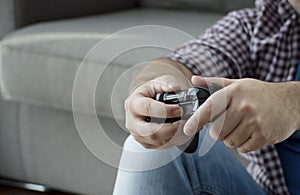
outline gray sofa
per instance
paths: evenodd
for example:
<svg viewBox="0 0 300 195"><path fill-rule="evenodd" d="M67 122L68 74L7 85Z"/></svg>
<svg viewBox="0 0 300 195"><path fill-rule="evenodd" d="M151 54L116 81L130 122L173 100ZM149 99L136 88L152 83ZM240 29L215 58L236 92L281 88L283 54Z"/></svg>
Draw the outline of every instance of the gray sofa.
<svg viewBox="0 0 300 195"><path fill-rule="evenodd" d="M81 139L76 129L72 112L72 94L73 84L77 69L87 53L94 45L108 35L123 29L140 25L162 25L176 28L195 36L202 33L217 20L230 10L247 6L252 6L253 1L225 0L215 0L187 1L183 0L171 1L143 0L139 1L131 0L53 0L49 1L31 0L0 0L0 79L2 99L0 101L0 177L8 178L42 184L51 188L83 194L111 194L117 169L103 162L94 156L87 148ZM107 76L99 81L96 93L96 106L98 116L107 131L108 136L120 146L128 134L115 119L110 105L111 95L115 80L132 65L166 55L169 51L146 48L125 53L113 60L105 70ZM130 81L123 82L119 100L116 104L122 107L122 100L126 95L126 87ZM125 36L121 39L129 42L137 37ZM101 59L94 63L99 66L103 66Z"/></svg>

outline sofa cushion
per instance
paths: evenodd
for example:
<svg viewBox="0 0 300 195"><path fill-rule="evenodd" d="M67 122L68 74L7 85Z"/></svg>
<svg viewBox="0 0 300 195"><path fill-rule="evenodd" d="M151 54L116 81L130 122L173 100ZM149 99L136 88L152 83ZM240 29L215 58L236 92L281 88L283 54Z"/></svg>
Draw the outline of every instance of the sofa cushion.
<svg viewBox="0 0 300 195"><path fill-rule="evenodd" d="M223 9L223 0L163 0L165 1L157 0L140 0L140 5L147 7L157 7L166 8L185 9L198 9L202 10L207 9L210 11L214 10L215 11L222 11Z"/></svg>
<svg viewBox="0 0 300 195"><path fill-rule="evenodd" d="M0 3L0 26L1 24L0 33L0 39L5 35L10 32L14 30L16 25L16 21L14 19L14 10L13 1L9 0L1 0Z"/></svg>
<svg viewBox="0 0 300 195"><path fill-rule="evenodd" d="M31 0L15 0L11 1L14 5L15 19L17 23L17 27L23 26L34 23L44 21L54 20L66 18L72 18L77 17L97 14L131 8L136 7L137 3L136 0L85 0L84 2L81 0L53 0L49 1Z"/></svg>
<svg viewBox="0 0 300 195"><path fill-rule="evenodd" d="M25 102L68 110L72 110L72 92L75 75L78 68L85 56L93 46L105 37L110 34L129 27L148 24L165 25L176 28L196 36L202 33L217 20L223 15L215 14L165 10L144 8L90 17L38 24L19 30L7 37L1 42L0 61L0 82L4 97L7 99ZM132 65L166 55L170 51L162 49L150 48L134 49L119 56L111 62L105 70L105 76L99 80L96 95L96 103L98 114L112 117L111 109L112 91L116 85L116 80L120 81L119 77ZM122 100L127 96L128 79L122 80L120 87L117 91L116 95L118 100ZM136 37L129 35L123 35L116 38L117 41L130 42L138 38L143 39L143 37ZM87 63L90 67L100 66L104 66L102 60L96 58ZM176 41L176 37L170 37L162 34L163 38L170 43ZM119 103L119 108L124 108ZM128 77L133 76L131 72ZM87 72L86 77L90 75ZM89 71L93 71L92 67Z"/></svg>
<svg viewBox="0 0 300 195"><path fill-rule="evenodd" d="M221 12L227 12L229 11L247 7L253 7L254 5L254 0L201 0L163 0L165 1L157 0L140 0L139 3L142 6L146 7L167 8L183 9L190 10L212 11Z"/></svg>
<svg viewBox="0 0 300 195"><path fill-rule="evenodd" d="M43 184L50 188L73 192L72 194L106 195L111 194L116 176L117 169L109 164L101 158L99 159L87 147L80 138L74 124L72 113L44 107L21 103L18 118L19 131L15 138L18 142L14 141L4 147L18 147L21 151L21 157L20 162L22 169L25 173L25 177L16 177L25 181ZM121 146L127 135L112 119L100 118L103 128L108 130L105 132L107 137L98 139L99 154L101 150L101 143L106 143L104 140L108 138L114 143ZM106 147L106 151L108 151L114 156L120 156L120 152L112 151L111 147ZM16 167L12 167L18 162L11 161L11 166L8 171ZM6 131L2 131L7 133L4 137L6 138L9 133ZM13 139L9 139L8 141L13 141ZM0 161L6 161L4 158ZM19 169L13 171L15 172L19 170Z"/></svg>
<svg viewBox="0 0 300 195"><path fill-rule="evenodd" d="M0 0L0 38L1 38L8 33L13 31L14 29L34 23L45 21L85 16L115 11L137 7L137 0L85 0L84 2L81 0L53 0L49 1L31 0Z"/></svg>

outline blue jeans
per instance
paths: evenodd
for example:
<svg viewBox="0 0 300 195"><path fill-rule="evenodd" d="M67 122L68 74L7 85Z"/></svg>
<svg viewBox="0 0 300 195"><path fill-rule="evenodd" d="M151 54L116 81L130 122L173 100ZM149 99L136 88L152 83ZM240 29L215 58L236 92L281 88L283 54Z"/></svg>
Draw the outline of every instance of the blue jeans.
<svg viewBox="0 0 300 195"><path fill-rule="evenodd" d="M248 195L260 195L265 193L261 187L255 182L242 165L234 156L230 150L226 148L222 142L216 142L209 152L202 156L197 152L190 154L183 153L166 165L151 170L139 171L119 169L115 185L114 195L198 195L203 194L226 195L234 195L239 194ZM129 136L124 145L124 150L148 151L145 149L130 136ZM146 161L142 160L141 162L137 159L132 159L132 163L138 166L142 166L137 163L145 163ZM203 139L205 132L201 132L199 139L200 143ZM124 152L121 161L126 158ZM166 150L174 151L172 148ZM131 160L127 158L127 163ZM149 160L153 160L152 156Z"/></svg>

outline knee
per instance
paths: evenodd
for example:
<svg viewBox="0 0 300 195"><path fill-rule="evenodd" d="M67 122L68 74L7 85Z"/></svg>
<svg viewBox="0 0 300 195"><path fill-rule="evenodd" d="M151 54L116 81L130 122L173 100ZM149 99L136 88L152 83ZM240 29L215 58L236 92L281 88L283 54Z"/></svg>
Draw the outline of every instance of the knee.
<svg viewBox="0 0 300 195"><path fill-rule="evenodd" d="M144 148L141 144L136 141L133 136L129 135L126 139L123 145L123 150L134 152L139 152L150 151L152 150Z"/></svg>

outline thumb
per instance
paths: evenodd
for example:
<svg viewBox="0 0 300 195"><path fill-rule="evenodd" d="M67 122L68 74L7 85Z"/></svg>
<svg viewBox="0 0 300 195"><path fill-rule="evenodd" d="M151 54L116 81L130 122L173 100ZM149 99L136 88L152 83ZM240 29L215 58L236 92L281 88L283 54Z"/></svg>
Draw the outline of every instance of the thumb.
<svg viewBox="0 0 300 195"><path fill-rule="evenodd" d="M194 86L200 86L207 87L208 85L208 83L214 83L220 86L225 87L229 85L230 85L236 81L236 79L230 79L218 77L203 77L194 75L193 77L192 75L191 81Z"/></svg>

